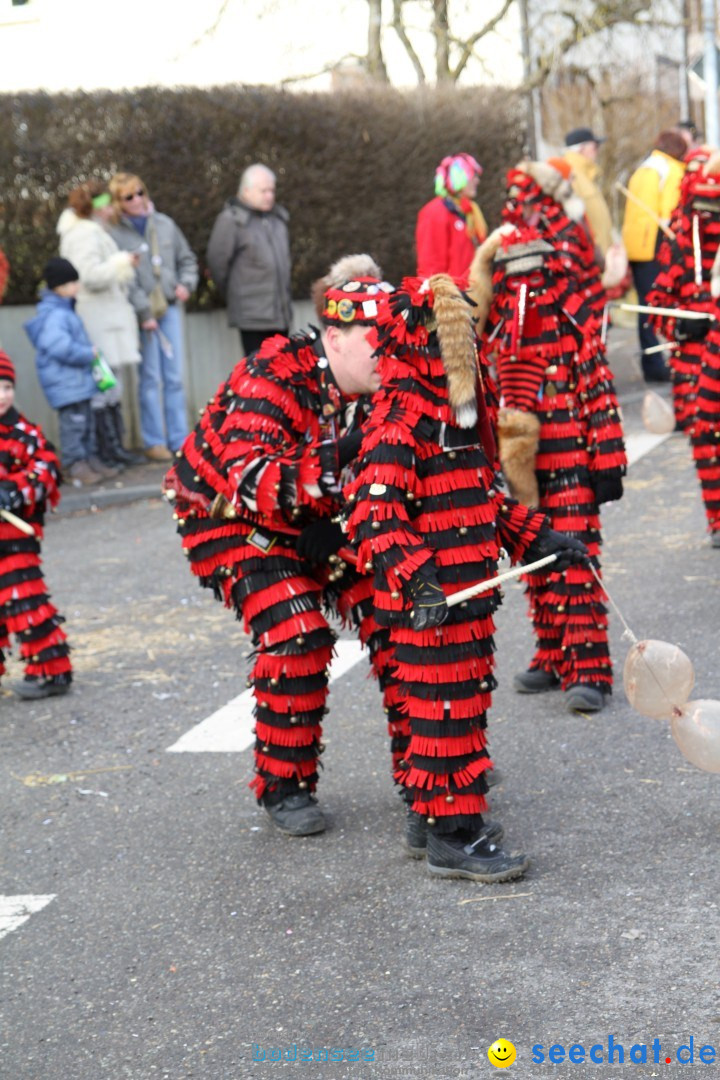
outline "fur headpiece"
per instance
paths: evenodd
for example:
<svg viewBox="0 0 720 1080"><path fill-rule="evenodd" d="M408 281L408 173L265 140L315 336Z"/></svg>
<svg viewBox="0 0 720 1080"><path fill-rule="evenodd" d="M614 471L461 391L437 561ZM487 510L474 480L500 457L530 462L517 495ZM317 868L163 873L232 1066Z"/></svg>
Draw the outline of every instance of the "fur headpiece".
<svg viewBox="0 0 720 1080"><path fill-rule="evenodd" d="M312 296L318 315L324 325L370 325L374 323L378 308L377 302L379 294L391 292L394 286L383 280L382 272L371 256L364 254L344 256L331 266L327 274L312 286Z"/></svg>

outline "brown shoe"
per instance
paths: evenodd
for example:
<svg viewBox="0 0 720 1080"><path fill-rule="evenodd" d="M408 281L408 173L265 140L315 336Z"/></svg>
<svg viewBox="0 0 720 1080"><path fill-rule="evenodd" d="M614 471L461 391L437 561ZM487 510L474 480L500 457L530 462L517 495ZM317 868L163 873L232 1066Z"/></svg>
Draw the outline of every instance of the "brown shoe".
<svg viewBox="0 0 720 1080"><path fill-rule="evenodd" d="M90 486L101 482L102 477L92 469L88 461L82 460L74 463L69 470L69 474L74 486L80 487L85 486Z"/></svg>
<svg viewBox="0 0 720 1080"><path fill-rule="evenodd" d="M119 476L121 471L120 466L107 464L97 457L90 457L88 462L92 470L104 479L110 479Z"/></svg>
<svg viewBox="0 0 720 1080"><path fill-rule="evenodd" d="M156 445L145 449L144 454L150 461L161 462L165 463L173 460L173 455L168 449L168 448L162 445Z"/></svg>

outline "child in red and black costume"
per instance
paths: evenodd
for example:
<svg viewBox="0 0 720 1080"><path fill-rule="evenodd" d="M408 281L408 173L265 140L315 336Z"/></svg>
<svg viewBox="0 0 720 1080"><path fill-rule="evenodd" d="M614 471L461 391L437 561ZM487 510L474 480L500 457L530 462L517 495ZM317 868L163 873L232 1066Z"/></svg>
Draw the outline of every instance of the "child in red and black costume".
<svg viewBox="0 0 720 1080"><path fill-rule="evenodd" d="M20 655L25 665L25 678L12 687L21 698L30 700L63 694L69 690L72 678L68 643L60 625L63 620L49 599L42 573L40 551L46 505L55 506L59 500L59 462L53 447L45 438L40 428L23 417L14 406L15 369L8 355L0 350L0 512L0 553L0 675L4 672L4 651L8 649L10 632L20 640ZM28 535L12 522L13 516L30 526L34 535Z"/></svg>
<svg viewBox="0 0 720 1080"><path fill-rule="evenodd" d="M471 273L470 292L477 304L478 328L484 353L495 361L500 397L498 424L501 467L513 495L526 505L541 507L554 529L569 533L586 544L597 570L601 542L599 504L621 498L626 459L614 385L597 332L598 319L590 310L580 281L571 272L556 240L526 221L517 225L506 224L492 234L478 252ZM537 648L528 671L515 677L516 691L535 694L562 685L569 710L598 711L612 687L606 612L601 588L587 564L543 577L528 575L528 592ZM522 189L517 189L514 200L522 200Z"/></svg>
<svg viewBox="0 0 720 1080"><path fill-rule="evenodd" d="M511 855L499 848L501 826L485 821L487 776L491 766L485 732L494 680L493 614L501 601L498 588L448 608L446 598L470 585L493 577L505 547L514 561L529 561L555 552L560 566L588 557L584 545L549 529L545 515L507 498L495 485L495 445L477 355L470 304L447 274L425 280L406 279L399 290L381 302L377 321L378 369L382 383L368 418L355 480L347 487L349 536L359 547L359 562L372 572L375 621L388 631L388 663L398 682L397 705L407 727L408 745L394 772L409 804L407 839L409 849L420 855L425 845L431 874L489 882L509 880L522 875L529 864L526 855Z"/></svg>

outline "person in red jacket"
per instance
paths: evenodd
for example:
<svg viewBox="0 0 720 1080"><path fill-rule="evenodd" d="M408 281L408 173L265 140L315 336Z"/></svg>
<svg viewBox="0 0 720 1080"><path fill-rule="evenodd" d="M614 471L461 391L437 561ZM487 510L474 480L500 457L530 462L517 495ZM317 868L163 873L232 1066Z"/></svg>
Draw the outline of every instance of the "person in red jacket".
<svg viewBox="0 0 720 1080"><path fill-rule="evenodd" d="M488 231L486 223L478 204L474 200L483 167L469 154L462 153L442 159L435 175L435 197L419 211L416 227L417 276L424 279L438 273L447 273L462 287L467 286L470 267L476 249L485 239Z"/></svg>

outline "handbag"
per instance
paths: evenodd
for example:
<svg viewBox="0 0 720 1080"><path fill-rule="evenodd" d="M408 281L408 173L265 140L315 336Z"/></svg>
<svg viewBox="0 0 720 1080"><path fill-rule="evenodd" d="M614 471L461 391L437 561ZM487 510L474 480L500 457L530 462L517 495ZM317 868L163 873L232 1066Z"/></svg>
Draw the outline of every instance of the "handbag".
<svg viewBox="0 0 720 1080"><path fill-rule="evenodd" d="M149 294L149 300L152 317L159 321L166 314L169 305L162 286L160 265L161 261L158 240L154 222L151 218L148 222L148 235L150 243L151 259L152 268L156 281Z"/></svg>

